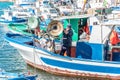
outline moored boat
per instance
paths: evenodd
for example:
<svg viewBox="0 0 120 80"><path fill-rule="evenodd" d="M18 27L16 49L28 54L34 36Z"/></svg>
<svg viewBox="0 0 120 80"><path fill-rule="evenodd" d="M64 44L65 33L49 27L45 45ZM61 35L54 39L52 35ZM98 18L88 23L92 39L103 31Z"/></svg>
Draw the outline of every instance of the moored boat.
<svg viewBox="0 0 120 80"><path fill-rule="evenodd" d="M108 15L108 19L119 19L120 17L120 7L118 6L113 6L112 8L111 6L112 12L112 14Z"/></svg>
<svg viewBox="0 0 120 80"><path fill-rule="evenodd" d="M6 23L4 24L13 23L24 23L28 20L24 18L20 18L13 16L12 10L3 10L4 14L2 16L1 14L0 21L2 23Z"/></svg>
<svg viewBox="0 0 120 80"><path fill-rule="evenodd" d="M8 20L2 17L0 17L0 22L3 23L7 24L12 23L24 23L28 20L25 19L13 17L11 20Z"/></svg>
<svg viewBox="0 0 120 80"><path fill-rule="evenodd" d="M21 34L28 35L32 36L33 33L30 31L28 31L28 25L24 24L8 24L8 28L11 32Z"/></svg>
<svg viewBox="0 0 120 80"><path fill-rule="evenodd" d="M34 29L30 27L32 27L32 24L31 23L33 23L32 20L29 19L32 18L35 20L36 20L35 17L29 17L31 18L27 18L30 20L26 23L28 24L24 24L18 23L17 24L13 23L8 24L7 26L10 31L14 33L22 34L31 36L34 35ZM40 29L45 31L47 27L51 20L49 19L44 20L43 22L41 19L41 17L37 18L38 22L39 20L39 25ZM30 23L30 26L29 24Z"/></svg>
<svg viewBox="0 0 120 80"><path fill-rule="evenodd" d="M45 45L45 44L41 46L36 46L34 41L34 37L31 37L18 34L7 33L5 37L5 38L10 44L10 45L15 47L19 52L23 58L26 62L28 64L37 68L41 69L50 73L61 75L74 76L80 76L97 77L115 79L120 79L120 74L119 70L120 70L119 56L115 56L118 55L119 55L119 46L118 44L114 44L114 45L111 43L108 44L108 42L110 42L110 39L109 39L112 32L116 26L114 25L120 25L119 23L112 23L116 21L111 21L100 25L100 23L95 22L88 17L90 16L70 16L68 17L64 17L60 18L60 20L63 19L63 26L66 27L66 25L70 23L72 26L73 32L74 32L72 44L71 49L71 57L58 55L60 50L61 50L62 43L61 45L60 41L56 41L56 38L54 41L55 45L51 47L53 48L54 46L54 51L47 48L45 48L41 47ZM80 27L82 27L85 26L89 28L89 36L90 38L86 41L80 41L79 36L80 35L79 32ZM57 26L55 21L53 25L51 22L51 26L47 28L49 28L53 30L52 32L48 32L48 35L52 37L56 35L60 35L61 29L62 31L61 26L58 25L61 23L57 24ZM43 39L47 41L49 39L44 37L38 40L43 43ZM90 19L91 26L88 26L88 22ZM78 27L78 22L80 22L80 24Z"/></svg>

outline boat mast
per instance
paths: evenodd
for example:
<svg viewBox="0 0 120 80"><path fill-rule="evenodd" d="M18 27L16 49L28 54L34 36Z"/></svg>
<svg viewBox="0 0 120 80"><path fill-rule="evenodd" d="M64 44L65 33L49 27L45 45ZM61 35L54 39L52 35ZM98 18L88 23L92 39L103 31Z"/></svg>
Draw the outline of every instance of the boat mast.
<svg viewBox="0 0 120 80"><path fill-rule="evenodd" d="M105 16L105 13L103 14L103 10L101 10L101 15L100 15L100 23L102 23L104 21L104 18L103 17ZM103 42L105 41L103 41L103 29L102 29L103 28L102 25L99 26L101 27L101 44L104 44ZM102 61L104 61L104 46L102 46ZM101 1L103 2L104 5L104 0ZM104 10L105 10L105 6L104 6ZM105 11L104 11L105 12Z"/></svg>
<svg viewBox="0 0 120 80"><path fill-rule="evenodd" d="M102 26L103 25L100 25L101 29L101 44L103 44L103 33L102 30L103 32ZM104 46L102 46L102 61L104 61ZM102 23L102 19L101 22L99 23Z"/></svg>

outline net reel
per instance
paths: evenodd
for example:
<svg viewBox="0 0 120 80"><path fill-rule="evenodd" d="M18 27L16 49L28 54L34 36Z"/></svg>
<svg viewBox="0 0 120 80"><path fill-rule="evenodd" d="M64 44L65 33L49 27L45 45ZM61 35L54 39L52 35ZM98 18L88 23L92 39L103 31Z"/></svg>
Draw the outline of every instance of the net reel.
<svg viewBox="0 0 120 80"><path fill-rule="evenodd" d="M63 32L63 26L61 22L56 20L52 20L54 21L51 21L51 24L50 22L47 28L47 33L51 36L55 37L59 35Z"/></svg>

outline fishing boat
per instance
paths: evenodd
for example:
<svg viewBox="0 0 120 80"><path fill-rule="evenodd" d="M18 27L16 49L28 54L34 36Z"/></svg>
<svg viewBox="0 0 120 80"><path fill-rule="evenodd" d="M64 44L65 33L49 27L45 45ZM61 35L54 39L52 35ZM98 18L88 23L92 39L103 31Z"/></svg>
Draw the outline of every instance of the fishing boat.
<svg viewBox="0 0 120 80"><path fill-rule="evenodd" d="M120 17L120 7L118 6L113 6L112 8L111 6L112 12L111 13L113 14L109 14L108 17L107 15L108 19L119 19Z"/></svg>
<svg viewBox="0 0 120 80"><path fill-rule="evenodd" d="M25 8L20 6L19 6L14 5L10 6L9 10L12 11L12 15L17 17L20 18L27 18L34 15L35 13L33 8L29 7Z"/></svg>
<svg viewBox="0 0 120 80"><path fill-rule="evenodd" d="M2 70L0 72L0 80L36 80L37 76L38 75L34 75L22 74L16 73L6 72Z"/></svg>
<svg viewBox="0 0 120 80"><path fill-rule="evenodd" d="M0 17L0 22L3 23L7 24L12 23L23 23L27 21L27 20L20 18L13 17L10 21L10 18L9 20L4 18L5 17Z"/></svg>
<svg viewBox="0 0 120 80"><path fill-rule="evenodd" d="M19 0L15 1L15 4L21 6L22 7L26 7L31 6L31 7L35 6L35 4L37 0L26 0L28 1L24 0Z"/></svg>
<svg viewBox="0 0 120 80"><path fill-rule="evenodd" d="M11 32L21 34L28 35L32 36L32 32L28 30L28 25L24 24L8 24L8 28Z"/></svg>
<svg viewBox="0 0 120 80"><path fill-rule="evenodd" d="M28 27L30 26L30 27L33 25L28 23L32 23L34 19L35 21L36 19L36 17L29 17L28 22L27 24L20 24L22 23L18 24L12 23L8 24L8 26L7 26L10 31L14 33L22 34L32 36L34 32L34 29ZM42 22L41 18L40 16L37 20L39 21L39 26L41 30L46 30L47 27L51 20L49 19L47 19L43 21ZM32 18L32 19L31 20L31 18Z"/></svg>
<svg viewBox="0 0 120 80"><path fill-rule="evenodd" d="M13 15L12 11L8 10L4 10L3 9L4 13L5 14L1 15L0 20L1 23L6 23L4 24L11 23L24 23L28 20L24 18L20 18L13 16Z"/></svg>
<svg viewBox="0 0 120 80"><path fill-rule="evenodd" d="M35 67L56 75L71 76L76 77L74 76L80 77L78 76L94 77L103 78L116 79L120 79L120 56L119 58L120 52L120 48L118 44L115 44L111 43L110 38L111 34L113 34L112 31L114 31L114 28L117 27L119 28L119 20L110 21L102 23L99 23L97 22L89 16L87 15L83 15L79 16L65 16L58 19L58 18L51 22L48 27L47 29L47 33L46 34L50 36L48 39L48 37L39 38L39 43L43 43L42 46L39 46L35 45L35 38L32 36L26 36L18 34L8 33L7 33L5 37L6 41L8 41L10 45L14 47L18 50L20 54L26 62L28 64ZM72 25L73 33L71 51L71 57L65 56L61 56L59 53L61 49L62 43L61 45L61 40L56 40L56 36L61 35L63 30L63 26L64 28L69 24L71 24ZM80 27L84 27L82 26L86 26L86 31L89 31L89 39L88 39L85 41L81 41L79 38L79 31ZM49 47L43 47L45 44L46 46L49 41L49 38L50 38L52 42L51 44L55 43L52 46L52 50L48 48L51 48ZM62 23L58 20L64 20ZM111 37L112 40L115 37ZM80 24L77 23L79 22ZM45 41L46 39L46 43Z"/></svg>

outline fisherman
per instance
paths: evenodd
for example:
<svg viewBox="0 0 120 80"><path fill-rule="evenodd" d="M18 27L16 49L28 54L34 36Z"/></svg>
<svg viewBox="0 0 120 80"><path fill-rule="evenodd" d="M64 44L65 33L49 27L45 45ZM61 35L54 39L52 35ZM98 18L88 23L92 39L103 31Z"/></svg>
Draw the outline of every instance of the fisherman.
<svg viewBox="0 0 120 80"><path fill-rule="evenodd" d="M71 28L71 27L70 23L65 30L63 32L63 45L61 50L60 55L64 55L65 51L67 52L67 56L69 56L70 58L71 54L71 50L72 40L73 32Z"/></svg>

